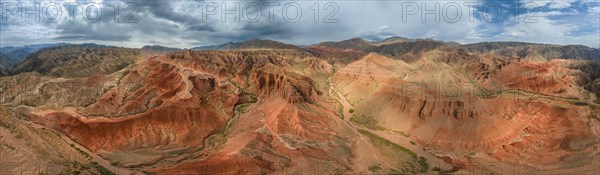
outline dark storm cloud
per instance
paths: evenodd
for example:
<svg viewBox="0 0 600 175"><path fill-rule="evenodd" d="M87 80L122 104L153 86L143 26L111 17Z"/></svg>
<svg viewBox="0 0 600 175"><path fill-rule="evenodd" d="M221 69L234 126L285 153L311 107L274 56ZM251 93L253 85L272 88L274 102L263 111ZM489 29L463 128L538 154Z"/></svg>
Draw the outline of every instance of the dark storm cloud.
<svg viewBox="0 0 600 175"><path fill-rule="evenodd" d="M296 34L294 29L284 22L272 22L274 23L267 22L262 23L254 23L246 24L230 32L225 33L223 32L216 33L210 36L219 39L220 42L226 42L231 41L238 42L253 39L265 39L280 40L284 40L288 39Z"/></svg>
<svg viewBox="0 0 600 175"><path fill-rule="evenodd" d="M136 2L136 5L142 9L146 10L151 14L158 18L169 20L175 22L184 24L195 23L200 22L196 17L184 14L179 13L174 10L172 5L173 1L161 0L150 0L146 1L140 1Z"/></svg>
<svg viewBox="0 0 600 175"><path fill-rule="evenodd" d="M247 24L240 28L242 31L246 32L260 36L266 36L271 35L275 36L288 35L293 33L293 29L290 27L288 23L282 22L276 22L272 23L253 23Z"/></svg>
<svg viewBox="0 0 600 175"><path fill-rule="evenodd" d="M59 25L57 34L60 35L55 37L55 39L62 40L83 40L106 41L128 41L133 37L127 32L114 32L117 31L121 31L126 30L126 27L122 27L116 26L109 24L94 24L92 25L83 23L74 23L68 24ZM107 27L99 27L101 26L94 27L93 25L102 25ZM107 30L108 27L113 28L113 30Z"/></svg>
<svg viewBox="0 0 600 175"><path fill-rule="evenodd" d="M214 26L206 25L191 25L193 26L189 26L186 30L191 31L201 31L216 32L217 30Z"/></svg>
<svg viewBox="0 0 600 175"><path fill-rule="evenodd" d="M104 11L103 17L96 21L82 20L76 20L73 22L64 22L56 26L58 36L53 38L60 40L83 40L106 41L130 41L134 36L134 32L150 35L158 36L163 33L177 34L185 30L198 31L209 31L213 32L217 29L206 23L202 24L200 19L192 15L180 13L173 9L173 1L156 0L156 1L147 0L141 1L110 1L110 3L101 3L99 4ZM134 22L125 23L122 18L117 22L110 14L106 14L107 10L113 8L107 5L121 3L120 5L125 6L127 2L132 7L136 7L137 11L133 15ZM133 11L128 11L122 10L123 14L128 14ZM184 2L196 3L196 1L186 1ZM87 13L84 10L79 13Z"/></svg>
<svg viewBox="0 0 600 175"><path fill-rule="evenodd" d="M132 40L133 36L127 31L131 31L128 26L118 23L112 15L114 14L108 9L112 9L111 5L118 3L125 4L123 1L114 0L109 3L101 3L90 1L78 1L77 3L79 8L74 8L74 13L64 13L69 16L54 26L57 31L53 39L64 41L83 41L87 40L92 41L109 41L120 42ZM89 5L92 6L89 10L84 9ZM82 14L86 14L87 18ZM128 10L123 12L128 13ZM136 18L140 18L137 15Z"/></svg>
<svg viewBox="0 0 600 175"><path fill-rule="evenodd" d="M135 3L145 15L150 14L157 18L168 20L188 27L187 28L191 30L200 29L210 29L211 27L209 21L203 21L201 15L195 15L185 11L179 11L175 9L174 3L178 1L160 0L145 0L143 1L138 1ZM193 11L197 12L201 10L203 1L183 1L187 3L184 7L177 6L177 8L187 8Z"/></svg>
<svg viewBox="0 0 600 175"><path fill-rule="evenodd" d="M104 35L100 36L96 35L76 34L71 34L67 35L64 35L56 37L55 38L55 39L64 40L84 40L103 41L127 41L132 38L130 36L116 35Z"/></svg>

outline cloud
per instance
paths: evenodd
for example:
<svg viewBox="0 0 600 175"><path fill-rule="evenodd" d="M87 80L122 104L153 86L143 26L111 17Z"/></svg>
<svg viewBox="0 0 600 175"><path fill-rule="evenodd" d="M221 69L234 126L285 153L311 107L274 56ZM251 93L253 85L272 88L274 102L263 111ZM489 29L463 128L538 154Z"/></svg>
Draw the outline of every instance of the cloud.
<svg viewBox="0 0 600 175"><path fill-rule="evenodd" d="M369 31L365 34L361 35L362 38L373 41L379 41L396 35L398 35L392 32L391 33L391 29L388 25L384 25L375 30Z"/></svg>
<svg viewBox="0 0 600 175"><path fill-rule="evenodd" d="M207 25L191 25L193 26L189 26L186 30L198 31L202 31L215 32L217 31L215 27Z"/></svg>
<svg viewBox="0 0 600 175"><path fill-rule="evenodd" d="M532 9L541 7L545 7L549 5L553 1L547 1L531 0L526 0L528 1L523 1L521 2L525 8Z"/></svg>
<svg viewBox="0 0 600 175"><path fill-rule="evenodd" d="M531 9L543 7L546 7L552 9L559 9L571 7L574 3L579 1L581 0L526 0L521 2L524 6L525 7Z"/></svg>
<svg viewBox="0 0 600 175"><path fill-rule="evenodd" d="M516 16L517 19L523 19L526 17L534 17L530 22L521 21L515 22L513 21L502 24L503 28L503 31L497 35L489 37L486 39L506 41L519 41L543 43L556 44L581 44L593 47L599 47L600 28L597 22L590 22L599 20L598 13L581 13L564 9L560 10L549 9L545 11L524 13Z"/></svg>
<svg viewBox="0 0 600 175"><path fill-rule="evenodd" d="M101 20L93 22L83 20L81 9L74 21L62 20L56 23L30 22L23 23L18 20L0 24L0 46L58 42L93 42L130 47L139 47L149 44L159 44L174 47L188 48L202 45L219 44L231 41L237 42L249 39L271 39L296 44L306 45L324 41L341 40L357 37L362 37L369 40L379 40L393 36L400 36L410 38L430 38L467 43L487 41L521 41L563 44L583 44L599 48L598 37L600 2L583 0L555 1L492 1L504 8L503 16L497 21L490 21L486 19L495 15L485 11L484 7L492 2L481 1L472 15L464 1L455 2L451 1L338 1L313 1L279 2L274 14L263 4L270 1L261 0L251 1L215 1L219 8L224 4L231 10L236 3L240 3L240 21L236 21L234 15L227 15L223 19L219 11L203 19L202 10L205 1L185 1L145 0L143 1L132 1L138 10L133 16L138 22L128 23L120 22L129 11L123 10L118 23L108 11ZM286 21L295 10L289 11L286 17L281 8L288 3L294 3L301 8L301 17L296 21ZM526 23L512 20L525 17L532 14L538 22ZM407 4L416 5L419 12L414 14L408 14L404 8ZM435 14L421 15L424 6L429 9L436 8L438 21L435 20ZM113 1L99 2L102 8L111 9L105 5L119 3L124 6L127 1ZM247 16L260 14L260 21L247 20ZM249 4L261 5L260 11L254 8L242 9ZM515 10L528 2L532 2L527 10ZM458 10L454 9L452 5L459 6ZM451 17L459 17L455 22ZM326 17L334 20L327 22ZM314 9L319 9L317 14Z"/></svg>
<svg viewBox="0 0 600 175"><path fill-rule="evenodd" d="M58 31L57 34L60 36L56 36L55 39L60 40L79 40L102 41L114 41L118 42L130 40L132 37L130 33L126 32L114 32L117 31L123 31L128 29L129 27L110 23L101 23L97 24L91 23L66 23L60 25L57 27Z"/></svg>
<svg viewBox="0 0 600 175"><path fill-rule="evenodd" d="M146 14L151 15L157 18L163 19L182 24L196 24L201 22L201 19L197 16L192 15L194 14L187 13L187 8L196 7L194 8L201 7L196 1L184 1L178 2L159 0L152 1L150 0L146 1L138 1L134 3ZM176 3L180 6L175 6Z"/></svg>
<svg viewBox="0 0 600 175"><path fill-rule="evenodd" d="M572 6L574 2L579 1L577 0L562 0L558 1L554 1L551 3L550 3L548 7L552 9L558 9L570 7Z"/></svg>

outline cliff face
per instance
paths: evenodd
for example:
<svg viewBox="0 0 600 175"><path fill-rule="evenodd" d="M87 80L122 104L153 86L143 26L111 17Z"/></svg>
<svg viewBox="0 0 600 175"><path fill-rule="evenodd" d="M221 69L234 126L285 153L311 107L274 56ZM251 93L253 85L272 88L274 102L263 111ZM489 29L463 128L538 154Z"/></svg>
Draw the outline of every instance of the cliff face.
<svg viewBox="0 0 600 175"><path fill-rule="evenodd" d="M314 87L312 80L308 78L301 75L290 73L286 74L285 70L274 68L268 68L258 70L250 75L249 80L253 82L249 90L252 92L256 92L259 96L266 97L278 95L286 99L291 103L314 102L317 95L317 93Z"/></svg>
<svg viewBox="0 0 600 175"><path fill-rule="evenodd" d="M229 78L234 83L246 92L265 98L273 96L278 96L283 97L292 103L297 102L314 102L316 97L317 91L313 80L309 76L322 72L326 73L331 71L331 66L325 62L317 60L313 58L304 58L310 56L303 52L287 51L243 51L221 52L214 51L200 52L187 51L173 54L168 57L175 61L191 59L195 62L190 67L194 69L204 70L215 73L219 76ZM298 66L303 66L302 70L298 70Z"/></svg>

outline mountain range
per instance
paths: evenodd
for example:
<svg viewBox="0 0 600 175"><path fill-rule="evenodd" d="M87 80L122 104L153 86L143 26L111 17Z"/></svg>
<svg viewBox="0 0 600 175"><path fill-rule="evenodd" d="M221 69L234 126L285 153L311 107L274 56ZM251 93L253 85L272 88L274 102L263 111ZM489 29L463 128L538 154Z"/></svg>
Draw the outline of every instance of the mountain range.
<svg viewBox="0 0 600 175"><path fill-rule="evenodd" d="M299 46L268 40L258 40L182 49L156 45L139 48L125 48L87 44L44 47L12 65L4 63L5 56L0 55L0 115L1 159L14 161L7 171L27 170L35 174L369 174L498 174L517 171L521 174L593 174L600 171L600 79L599 50L584 46L507 42L493 42L466 44L433 40L394 37L378 41L369 41L358 38Z"/></svg>
<svg viewBox="0 0 600 175"><path fill-rule="evenodd" d="M16 46L9 46L0 48L0 53L4 54L7 61L7 65L5 65L5 67L9 67L16 64L20 62L27 56L33 53L38 51L43 48L56 46L67 45L67 43L58 43L54 44L38 44L34 45Z"/></svg>
<svg viewBox="0 0 600 175"><path fill-rule="evenodd" d="M141 48L142 51L158 52L161 53L167 53L180 50L182 49L168 47L157 45L151 45L153 46L148 45Z"/></svg>
<svg viewBox="0 0 600 175"><path fill-rule="evenodd" d="M282 43L277 41L270 40L266 40L252 39L254 40L250 40L238 43L230 42L218 45L215 45L203 46L191 48L191 50L231 50L254 49L300 49L300 47L289 44Z"/></svg>

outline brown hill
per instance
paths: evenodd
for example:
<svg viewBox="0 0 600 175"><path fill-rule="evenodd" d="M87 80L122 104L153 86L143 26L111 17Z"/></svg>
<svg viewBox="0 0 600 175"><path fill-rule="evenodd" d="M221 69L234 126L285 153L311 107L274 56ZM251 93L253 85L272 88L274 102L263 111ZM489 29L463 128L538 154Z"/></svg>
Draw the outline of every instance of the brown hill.
<svg viewBox="0 0 600 175"><path fill-rule="evenodd" d="M234 49L290 49L294 50L296 49L300 49L300 47L293 45L280 42L271 40L264 40L252 39L254 40L250 40L243 42L239 43L239 45Z"/></svg>
<svg viewBox="0 0 600 175"><path fill-rule="evenodd" d="M344 50L351 50L364 51L369 49L375 46L376 45L372 43L361 38L352 38L354 39L350 39L336 42L325 42L314 45L315 46L327 47L332 48Z"/></svg>
<svg viewBox="0 0 600 175"><path fill-rule="evenodd" d="M354 123L375 130L405 133L427 148L442 155L452 157L453 161L467 161L460 156L488 154L499 160L507 161L504 156L511 157L511 163L530 163L539 161L536 167L543 169L574 163L560 158L562 156L574 156L586 152L584 148L578 148L579 152L567 147L555 148L564 140L574 139L578 142L598 142L598 137L594 129L574 128L570 123L586 124L589 115L596 115L592 108L578 106L580 100L585 101L591 99L578 81L582 76L575 70L568 68L570 61L558 60L546 63L535 63L512 61L505 61L501 58L479 57L454 66L436 63L436 60L417 60L414 65L394 67L394 60L372 54L347 66L333 75L332 82L343 101L348 101L344 110L352 110L344 116ZM545 135L543 127L547 124L554 130L559 130L560 134L549 136ZM536 141L548 142L546 145L529 145L525 147L509 148L524 142L531 143ZM554 156L545 160L540 152L552 152ZM564 119L560 116L580 116L575 118ZM430 54L425 58L436 58ZM559 105L561 109L555 109L554 105ZM594 157L587 157L587 163ZM524 151L513 152L516 148ZM584 137L575 137L575 135L584 135ZM533 137L522 137L529 134Z"/></svg>
<svg viewBox="0 0 600 175"><path fill-rule="evenodd" d="M444 46L444 42L423 40L424 41L405 42L401 42L390 44L383 45L373 48L368 51L375 52L389 57L401 59L409 61L410 60L414 60L419 54L436 49L440 48Z"/></svg>
<svg viewBox="0 0 600 175"><path fill-rule="evenodd" d="M402 37L397 36L393 36L373 43L377 45L378 46L390 44L400 43L409 42L423 41L436 42L441 42L449 46L459 46L462 44L455 42L447 42L435 40L431 38L427 38L423 39L420 38L416 39L410 39Z"/></svg>
<svg viewBox="0 0 600 175"><path fill-rule="evenodd" d="M11 69L10 73L14 75L26 72L35 72L46 75L61 77L86 77L97 74L108 74L122 69L133 63L138 55L138 51L133 49L117 48L91 47L85 46L69 45L71 46L60 46L41 49L41 50L28 56L25 60Z"/></svg>
<svg viewBox="0 0 600 175"><path fill-rule="evenodd" d="M568 45L564 46L558 45L540 44L513 42L482 42L484 43L469 44L460 46L459 49L474 53L491 53L511 57L515 57L532 60L549 60L558 58L563 59L576 59L593 60L597 62L600 61L600 51L596 49L585 46L577 45Z"/></svg>
<svg viewBox="0 0 600 175"><path fill-rule="evenodd" d="M154 45L150 46L144 46L140 49L143 51L150 52L167 53L176 51L182 49L168 47L157 45Z"/></svg>

